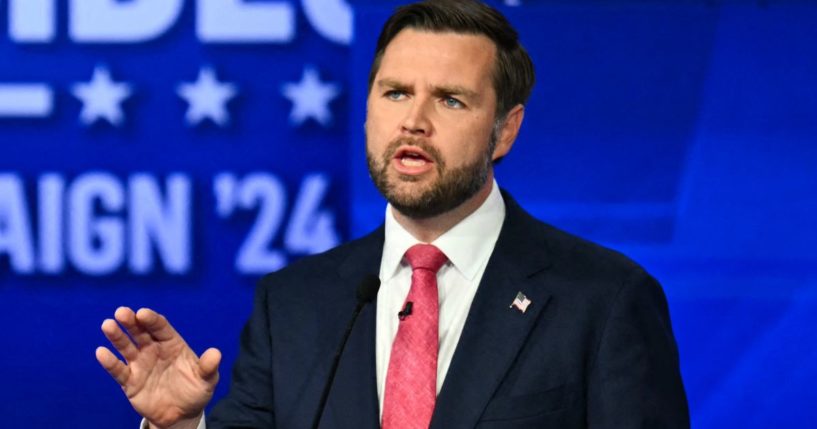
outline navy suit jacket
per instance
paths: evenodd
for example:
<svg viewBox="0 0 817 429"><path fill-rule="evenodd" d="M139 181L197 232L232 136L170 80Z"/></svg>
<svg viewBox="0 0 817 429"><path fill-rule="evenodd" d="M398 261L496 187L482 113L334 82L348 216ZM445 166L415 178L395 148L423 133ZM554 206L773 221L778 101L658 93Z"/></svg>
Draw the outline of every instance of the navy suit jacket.
<svg viewBox="0 0 817 429"><path fill-rule="evenodd" d="M636 264L621 255L558 230L530 217L505 193L506 219L475 297L435 407L431 429L502 428L689 428L688 410L666 300L660 285ZM336 349L356 303L356 288L364 276L378 273L385 233L382 227L369 235L317 256L306 258L260 280L252 315L243 332L229 394L208 415L208 428L309 428ZM378 429L379 417L375 370L375 303L367 305L359 315L341 360L321 423L322 428ZM520 290L533 302L524 313L509 307Z"/></svg>

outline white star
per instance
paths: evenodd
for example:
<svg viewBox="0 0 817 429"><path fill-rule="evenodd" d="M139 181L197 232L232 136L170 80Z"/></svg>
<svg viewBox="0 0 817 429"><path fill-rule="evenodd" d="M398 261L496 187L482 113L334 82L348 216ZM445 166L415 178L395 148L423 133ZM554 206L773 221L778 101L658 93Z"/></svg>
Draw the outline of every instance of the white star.
<svg viewBox="0 0 817 429"><path fill-rule="evenodd" d="M80 115L81 122L86 126L92 124L101 118L107 120L111 125L119 126L124 121L121 104L131 93L130 85L123 83L117 83L113 81L107 68L99 65L95 67L90 83L77 83L72 86L72 94L82 101L83 106Z"/></svg>
<svg viewBox="0 0 817 429"><path fill-rule="evenodd" d="M312 118L325 127L332 122L332 115L328 105L340 92L339 85L321 82L317 71L311 65L304 68L301 81L297 83L288 83L283 85L282 89L283 95L294 104L289 118L292 125L302 125L307 118Z"/></svg>
<svg viewBox="0 0 817 429"><path fill-rule="evenodd" d="M197 125L208 118L221 127L229 124L230 118L225 106L227 102L238 93L235 84L219 82L212 68L208 66L200 69L196 83L182 83L177 88L178 95L186 100L189 105L185 117L188 125Z"/></svg>

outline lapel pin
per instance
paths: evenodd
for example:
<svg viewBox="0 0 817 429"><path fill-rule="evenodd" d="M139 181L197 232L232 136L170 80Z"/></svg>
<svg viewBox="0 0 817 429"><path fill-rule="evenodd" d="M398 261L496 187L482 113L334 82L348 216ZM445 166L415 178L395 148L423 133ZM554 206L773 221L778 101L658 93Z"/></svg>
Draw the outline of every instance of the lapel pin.
<svg viewBox="0 0 817 429"><path fill-rule="evenodd" d="M525 313L528 307L532 303L520 290L516 296L509 308L516 307L520 312Z"/></svg>

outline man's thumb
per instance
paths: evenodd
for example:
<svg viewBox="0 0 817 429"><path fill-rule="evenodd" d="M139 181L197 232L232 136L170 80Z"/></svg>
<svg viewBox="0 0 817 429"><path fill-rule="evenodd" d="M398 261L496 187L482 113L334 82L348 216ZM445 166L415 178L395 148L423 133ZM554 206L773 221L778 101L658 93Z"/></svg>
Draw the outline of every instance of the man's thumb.
<svg viewBox="0 0 817 429"><path fill-rule="evenodd" d="M222 356L220 351L215 348L208 348L200 357L199 364L200 374L203 379L209 379L218 373L218 368Z"/></svg>

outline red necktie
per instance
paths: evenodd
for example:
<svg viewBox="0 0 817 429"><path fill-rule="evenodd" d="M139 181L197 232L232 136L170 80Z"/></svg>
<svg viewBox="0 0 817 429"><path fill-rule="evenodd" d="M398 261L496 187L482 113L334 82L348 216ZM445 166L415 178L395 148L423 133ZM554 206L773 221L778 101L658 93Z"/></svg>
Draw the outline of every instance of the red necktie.
<svg viewBox="0 0 817 429"><path fill-rule="evenodd" d="M439 338L437 272L448 259L441 251L432 245L424 244L413 245L407 252L405 256L412 268L412 278L411 287L404 305L404 311L410 305L410 314L401 316L398 331L393 344L386 379L383 409L383 429L428 429L436 400L437 359Z"/></svg>

